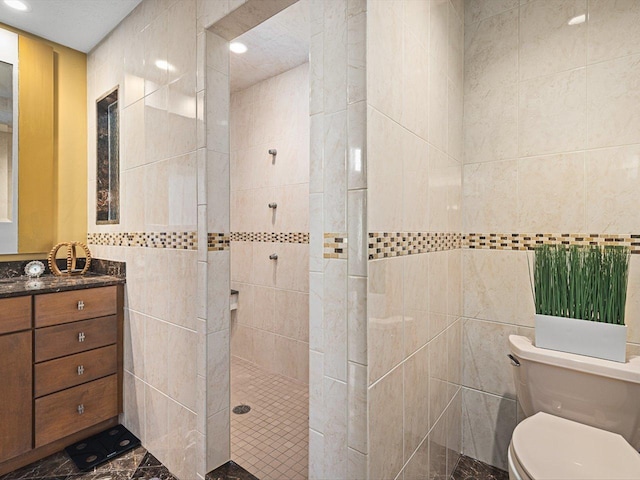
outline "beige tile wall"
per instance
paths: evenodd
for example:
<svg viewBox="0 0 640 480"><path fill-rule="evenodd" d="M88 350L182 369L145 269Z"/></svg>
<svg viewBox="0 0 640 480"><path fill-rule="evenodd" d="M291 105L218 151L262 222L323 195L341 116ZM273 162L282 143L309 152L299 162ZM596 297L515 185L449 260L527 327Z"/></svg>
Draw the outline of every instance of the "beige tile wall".
<svg viewBox="0 0 640 480"><path fill-rule="evenodd" d="M637 202L639 97L637 91L639 5L633 0L570 1L466 0L444 1L313 1L310 76L311 153L310 158L310 477L364 478L369 453L391 452L389 471L402 469L405 478L418 478L427 470L448 472L458 450L504 468L505 448L517 418L513 388L503 354L508 333L531 333L532 307L526 282L526 261L520 253L492 251L439 252L418 257L402 257L366 263L366 231L420 230L466 232L516 232L535 228L615 233L639 233L632 207ZM145 1L90 54L88 65L89 109L104 92L120 84L122 133L122 224L90 227L90 232L167 231L229 232L228 64L225 41L202 30L244 2L240 0L154 1ZM92 246L95 256L128 262L125 397L124 423L180 478L194 478L228 459L228 389L228 334L229 252L207 252L200 242L198 252L100 246ZM349 239L348 260L322 258L322 232L344 232ZM628 319L640 312L640 265L632 258ZM640 325L629 324L630 351L640 348ZM424 413L414 405L429 390L427 433L424 438ZM89 147L89 193L95 190L95 151ZM395 422L384 432L382 415L398 416L400 406L406 425ZM464 146L464 212L460 207L459 170ZM588 11L588 23L568 26L566 18ZM380 339L381 331L392 332L384 339L401 347L402 356ZM95 199L89 194L89 226L94 224ZM95 143L94 117L89 115L89 146ZM453 293L461 277L465 279L463 300ZM176 69L160 71L155 65L156 56ZM464 367L458 374L459 347L463 351ZM185 448L167 433L177 430ZM158 353L171 349L177 359ZM423 282L416 295L406 293Z"/></svg>
<svg viewBox="0 0 640 480"><path fill-rule="evenodd" d="M315 0L313 4L310 73L311 152L310 157L310 330L311 390L310 477L317 478L363 478L366 474L366 239L366 139L365 64L366 1L362 0ZM198 238L205 239L208 233L230 233L228 42L206 29L236 7L255 19L263 9L259 0L216 0L158 1L146 0L89 56L89 104L92 109L94 99L115 85L121 85L123 129L123 171L122 225L90 228L92 233L196 229ZM135 320L127 320L128 363L124 420L168 467L182 479L202 478L206 472L229 459L229 399L228 395L230 252L208 251L206 242L200 240L197 252L177 252L151 249L95 246L96 256L127 261L129 268L127 291L127 315L134 311ZM195 335L184 347L195 359L183 361L184 370L168 377L170 357L151 346L168 344L174 328L184 328ZM324 260L321 247L324 231L349 236L349 259ZM195 399L179 398L172 379L185 373L184 382L195 383ZM166 58L177 70L156 72L155 59L166 52ZM89 188L95 176L95 158L89 148ZM181 292L196 292L195 298L166 295L179 287ZM94 127L89 125L89 146L95 142ZM174 258L188 258L186 264L169 262ZM188 171L193 160L196 168L191 178ZM180 431L180 443L169 431ZM190 309L195 309L192 322L187 322ZM94 210L91 196L89 212Z"/></svg>
<svg viewBox="0 0 640 480"><path fill-rule="evenodd" d="M369 0L367 15L367 139L368 159L367 222L369 232L412 232L455 233L461 231L462 134L464 15L462 2L445 0ZM369 479L395 479L445 478L450 475L461 450L462 419L462 325L461 252L460 248L368 261L367 309L368 355L368 427Z"/></svg>
<svg viewBox="0 0 640 480"><path fill-rule="evenodd" d="M228 461L230 457L230 334L231 329L229 303L230 279L230 250L209 251L205 242L200 241L198 251L198 268L200 295L198 303L201 307L200 316L204 320L201 340L205 345L206 356L202 359L203 365L199 373L199 381L204 386L201 400L207 415L199 426L205 433L204 457L202 461L205 473ZM230 107L228 42L206 29L197 38L205 53L198 60L199 83L203 89L197 103L202 106L203 131L201 135L203 148L199 150L198 175L203 193L198 199L198 237L203 238L208 232L230 234L230 178L229 117ZM198 16L198 22L205 22L204 26L225 16L230 10L227 2L203 2Z"/></svg>
<svg viewBox="0 0 640 480"><path fill-rule="evenodd" d="M361 479L367 476L367 395L366 388L367 366L366 317L367 252L366 215L367 160L366 155L366 88L365 65L367 0L311 0L310 86L310 115L311 137L310 174L310 270L309 279L310 299L309 337L310 347L310 427L309 478L316 480L331 478ZM324 234L345 239L348 246L339 258L324 258Z"/></svg>
<svg viewBox="0 0 640 480"><path fill-rule="evenodd" d="M240 33L258 22L265 20L290 4L291 0L277 0L266 2L259 0L198 0L198 28L214 27L198 35L198 43L207 54L198 57L199 87L204 89L197 97L198 104L203 106L203 124L198 134L206 148L201 149L198 164L203 194L198 199L199 238L205 238L207 232L228 234L230 230L230 173L233 167L230 156L230 119L229 58L228 42L214 33L215 23L232 11ZM229 307L229 296L231 267L229 250L207 252L206 243L199 242L199 283L202 293L198 302L202 310L206 335L207 354L202 380L204 387L203 403L207 412L206 421L202 423L206 436L205 454L202 463L205 473L230 459L229 402L229 370L231 325ZM244 256L244 264L252 265L257 284L297 293L307 291L308 273L302 266L308 263L308 246L298 245L286 252L277 251L282 260L279 265L284 275L279 275L268 258L270 244L256 244L256 255ZM285 352L288 345L278 345L275 336L272 351ZM259 350L269 361L269 345L264 345L265 349ZM274 355L273 362L285 366L285 360ZM286 153L295 149L275 147ZM304 336L296 332L292 335ZM292 371L298 371L289 365Z"/></svg>
<svg viewBox="0 0 640 480"><path fill-rule="evenodd" d="M88 138L89 192L88 224L90 233L123 232L195 232L197 228L197 147L198 111L196 99L197 67L196 28L197 6L195 0L177 2L144 1L104 40L89 54L87 72L89 112L95 112L95 100L114 87L119 86L121 149L121 221L119 225L95 226L95 114L89 114ZM198 319L197 298L198 287L197 252L193 250L97 246L92 244L93 256L127 262L129 271L126 290L125 329L124 424L140 437L144 445L181 479L195 478L197 473L203 474L204 431L197 427L205 413L198 399L201 393L196 366L205 349L198 348L202 321ZM155 60L165 60L172 68L157 68Z"/></svg>
<svg viewBox="0 0 640 480"><path fill-rule="evenodd" d="M205 30L215 21L245 4L247 0L145 0L88 55L88 111L94 111L95 100L117 85L120 89L121 149L121 221L120 225L95 226L95 148L95 116L89 115L88 139L89 233L156 232L197 232L199 240L197 251L91 245L95 257L126 261L128 266L125 314L125 400L123 421L179 479L204 478L204 474L229 459L229 250L207 252L207 232L229 233L229 107L227 42ZM158 68L156 60L166 60L168 67Z"/></svg>
<svg viewBox="0 0 640 480"><path fill-rule="evenodd" d="M309 232L309 64L306 63L231 95L230 116L231 232ZM241 242L231 242L231 286L240 292L238 309L231 317L231 353L254 363L267 370L308 383L309 347L309 244ZM267 258L273 252L280 256L276 264ZM278 151L275 162L267 150L274 148ZM275 212L267 206L272 202L278 203Z"/></svg>
<svg viewBox="0 0 640 480"><path fill-rule="evenodd" d="M635 22L640 18L640 3L633 0L465 0L463 231L490 233L639 233L640 221L634 206L638 200L640 125L638 84L640 59L640 45ZM484 250L465 250L462 257L464 286L463 409L463 453L506 469L506 453L512 431L522 414L517 414L515 389L506 357L508 334L532 335L534 308L529 284L526 253ZM640 259L632 256L627 318L631 351L640 342L639 297L635 288L640 278ZM585 22L569 26L569 19L585 15Z"/></svg>

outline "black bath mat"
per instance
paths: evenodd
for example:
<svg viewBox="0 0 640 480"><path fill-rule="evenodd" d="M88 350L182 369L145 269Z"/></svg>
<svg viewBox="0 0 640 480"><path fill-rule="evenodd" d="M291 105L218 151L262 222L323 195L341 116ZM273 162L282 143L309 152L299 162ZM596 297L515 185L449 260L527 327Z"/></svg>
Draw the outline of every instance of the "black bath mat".
<svg viewBox="0 0 640 480"><path fill-rule="evenodd" d="M141 444L140 440L122 425L117 425L93 436L64 448L66 452L78 468L82 471L88 471L92 469L96 466L111 460L132 449L135 448Z"/></svg>

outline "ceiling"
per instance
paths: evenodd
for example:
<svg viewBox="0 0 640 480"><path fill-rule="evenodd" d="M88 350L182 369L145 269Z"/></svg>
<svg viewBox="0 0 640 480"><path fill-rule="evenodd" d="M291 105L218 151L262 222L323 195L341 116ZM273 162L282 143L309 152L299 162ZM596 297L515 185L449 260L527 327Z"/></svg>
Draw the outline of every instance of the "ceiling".
<svg viewBox="0 0 640 480"><path fill-rule="evenodd" d="M95 46L139 4L141 0L22 0L32 9L27 12L20 12L9 7L0 0L0 22L52 41L86 53Z"/></svg>
<svg viewBox="0 0 640 480"><path fill-rule="evenodd" d="M31 9L27 12L21 12L8 7L0 0L0 22L74 49L87 53L94 47L136 7L142 0L23 0ZM300 0L294 4L237 38L249 48L245 54L230 53L231 90L237 92L263 80L282 73L308 61L309 51L309 31L310 25L309 0Z"/></svg>
<svg viewBox="0 0 640 480"><path fill-rule="evenodd" d="M310 23L309 0L300 0L234 40L244 43L248 47L248 51L243 54L236 54L230 51L230 80L232 92L243 90L256 83L289 70L308 61L309 57L309 40Z"/></svg>

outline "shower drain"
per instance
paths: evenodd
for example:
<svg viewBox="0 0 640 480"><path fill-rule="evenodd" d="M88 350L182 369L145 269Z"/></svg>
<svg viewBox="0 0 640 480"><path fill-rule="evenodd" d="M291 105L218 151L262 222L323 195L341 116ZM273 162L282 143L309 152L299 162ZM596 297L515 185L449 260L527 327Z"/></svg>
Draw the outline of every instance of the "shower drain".
<svg viewBox="0 0 640 480"><path fill-rule="evenodd" d="M251 409L251 407L247 405L242 404L233 408L233 410L232 410L234 414L244 414L248 413Z"/></svg>

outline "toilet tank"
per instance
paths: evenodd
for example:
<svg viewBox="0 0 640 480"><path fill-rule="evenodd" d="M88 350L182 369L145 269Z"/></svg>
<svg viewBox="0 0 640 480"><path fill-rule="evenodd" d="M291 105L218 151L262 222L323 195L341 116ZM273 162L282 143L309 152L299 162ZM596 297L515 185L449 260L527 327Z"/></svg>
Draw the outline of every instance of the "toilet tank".
<svg viewBox="0 0 640 480"><path fill-rule="evenodd" d="M511 354L520 365L512 367L518 401L527 417L541 411L547 413L622 435L636 450L640 450L640 357L633 357L625 363L620 363L579 355L538 348L526 337L512 335L508 338Z"/></svg>

